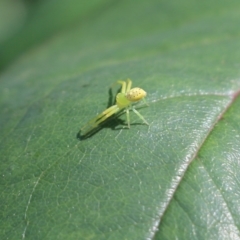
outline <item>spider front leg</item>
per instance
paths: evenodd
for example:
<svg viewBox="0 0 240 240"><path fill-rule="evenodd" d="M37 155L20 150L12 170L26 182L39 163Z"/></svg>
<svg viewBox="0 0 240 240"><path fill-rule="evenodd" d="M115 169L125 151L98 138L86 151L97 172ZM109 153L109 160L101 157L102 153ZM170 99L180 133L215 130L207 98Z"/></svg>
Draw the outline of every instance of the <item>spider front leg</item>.
<svg viewBox="0 0 240 240"><path fill-rule="evenodd" d="M130 91L132 85L132 81L129 79L127 79L127 82L126 93Z"/></svg>
<svg viewBox="0 0 240 240"><path fill-rule="evenodd" d="M93 130L98 127L98 125L114 114L118 112L120 110L118 106L117 105L113 105L101 113L91 120L82 128L81 129L81 133L82 135L86 135L87 134Z"/></svg>
<svg viewBox="0 0 240 240"><path fill-rule="evenodd" d="M126 80L128 81L122 81L120 80L116 82L122 85L121 92L121 93L125 93L124 94L128 92L131 88L132 84L132 81L129 79Z"/></svg>
<svg viewBox="0 0 240 240"><path fill-rule="evenodd" d="M125 93L126 91L126 82L124 81L120 81L120 80L116 82L122 85L121 89L121 93Z"/></svg>
<svg viewBox="0 0 240 240"><path fill-rule="evenodd" d="M116 113L120 110L117 105L114 105L112 106L103 112L100 117L96 122L97 126L98 125L104 121L108 118L112 116L112 115Z"/></svg>

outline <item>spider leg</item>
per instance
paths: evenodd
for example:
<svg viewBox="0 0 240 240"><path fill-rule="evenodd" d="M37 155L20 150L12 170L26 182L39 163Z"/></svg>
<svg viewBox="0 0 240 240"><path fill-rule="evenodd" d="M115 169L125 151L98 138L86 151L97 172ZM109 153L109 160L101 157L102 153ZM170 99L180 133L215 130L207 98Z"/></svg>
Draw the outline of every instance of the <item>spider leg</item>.
<svg viewBox="0 0 240 240"><path fill-rule="evenodd" d="M129 129L130 127L130 118L129 109L127 107L126 112L127 119L128 127Z"/></svg>
<svg viewBox="0 0 240 240"><path fill-rule="evenodd" d="M123 93L127 92L126 91L126 82L121 80L120 80L116 82L111 85L111 89L114 85L119 84L121 84L122 85L121 90L120 92Z"/></svg>
<svg viewBox="0 0 240 240"><path fill-rule="evenodd" d="M104 121L111 116L116 113L120 110L118 106L116 105L114 105L104 111L102 114L100 114L95 123L96 126L100 124L100 123Z"/></svg>
<svg viewBox="0 0 240 240"><path fill-rule="evenodd" d="M121 92L122 93L126 93L126 82L124 81L118 81L116 82L122 85Z"/></svg>
<svg viewBox="0 0 240 240"><path fill-rule="evenodd" d="M129 79L127 79L127 83L126 92L130 91L132 85L132 81Z"/></svg>
<svg viewBox="0 0 240 240"><path fill-rule="evenodd" d="M91 120L82 128L81 129L81 133L84 135L91 131L95 128L102 122L109 117L120 110L118 106L117 105L113 105L101 113Z"/></svg>
<svg viewBox="0 0 240 240"><path fill-rule="evenodd" d="M141 120L143 120L144 123L148 125L150 124L144 119L144 118L136 109L132 108L132 109L138 116Z"/></svg>
<svg viewBox="0 0 240 240"><path fill-rule="evenodd" d="M121 93L126 93L130 90L132 85L132 81L129 79L128 78L126 82L124 81L118 81L116 82L122 85Z"/></svg>
<svg viewBox="0 0 240 240"><path fill-rule="evenodd" d="M149 105L144 97L143 99L142 97L143 102L147 105L145 106L149 106Z"/></svg>

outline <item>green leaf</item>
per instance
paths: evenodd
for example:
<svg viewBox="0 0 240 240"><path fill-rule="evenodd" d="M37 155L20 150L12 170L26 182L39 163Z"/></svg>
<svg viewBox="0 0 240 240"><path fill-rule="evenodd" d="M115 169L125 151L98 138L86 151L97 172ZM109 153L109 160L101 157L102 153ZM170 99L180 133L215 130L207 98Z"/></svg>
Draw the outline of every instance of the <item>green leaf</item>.
<svg viewBox="0 0 240 240"><path fill-rule="evenodd" d="M2 49L12 49L11 60L5 53L1 58L0 92L1 164L0 212L1 224L0 239L161 239L240 239L240 211L238 206L240 189L240 145L240 105L239 100L240 85L239 50L240 1L147 1L123 1L100 1L94 5L74 4L76 16L72 19L66 12L66 17L45 28L56 30L50 34L41 27L41 14L35 15L30 32L29 23ZM96 115L107 108L113 97L109 89L115 81L130 78L134 85L146 89L149 106L138 110L151 125L147 126L131 111L131 129L127 129L125 114L107 121L98 132L84 140L78 138L79 129ZM66 3L60 1L57 10L44 2L39 3L39 9L46 9L46 19L56 18ZM39 39L32 38L31 44L22 43L16 47L16 39L28 39L36 33Z"/></svg>

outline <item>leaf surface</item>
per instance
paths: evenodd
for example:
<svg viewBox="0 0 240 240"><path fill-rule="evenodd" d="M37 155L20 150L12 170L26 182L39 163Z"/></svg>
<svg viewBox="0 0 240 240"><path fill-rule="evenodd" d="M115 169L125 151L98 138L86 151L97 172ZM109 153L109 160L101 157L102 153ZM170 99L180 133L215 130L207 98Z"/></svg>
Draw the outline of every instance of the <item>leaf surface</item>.
<svg viewBox="0 0 240 240"><path fill-rule="evenodd" d="M173 1L119 1L98 12L97 17L93 18L98 8L86 6L88 18L63 21L57 25L55 34L48 35L43 30L38 33L42 41L32 39L32 47L18 46L17 51L25 53L10 62L2 57L4 64L0 77L1 175L0 201L2 206L1 216L2 224L0 234L0 239L194 239L240 239L240 214L238 204L240 190L239 181L240 160L239 145L240 127L239 122L240 110L239 103L240 81L239 59L240 53L239 29L240 21L240 1L186 1ZM131 78L134 86L146 89L149 106L138 110L151 125L147 126L131 111L131 129L126 129L126 118L125 113L108 121L92 136L83 140L78 138L79 129L96 115L106 109L113 100L117 89L110 91L111 85L118 80ZM27 24L20 34L28 38L31 34ZM49 7L45 14L56 16L53 9ZM62 25L69 29L57 32ZM36 15L35 23L40 22L40 16ZM15 47L9 43L8 49ZM107 0L99 3L105 5Z"/></svg>

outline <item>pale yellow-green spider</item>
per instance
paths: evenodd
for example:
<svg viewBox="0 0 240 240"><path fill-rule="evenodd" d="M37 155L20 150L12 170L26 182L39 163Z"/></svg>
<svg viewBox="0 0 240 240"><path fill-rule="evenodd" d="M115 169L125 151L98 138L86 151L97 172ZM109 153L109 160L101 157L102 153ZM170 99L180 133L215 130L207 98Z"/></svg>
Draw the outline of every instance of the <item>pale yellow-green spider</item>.
<svg viewBox="0 0 240 240"><path fill-rule="evenodd" d="M100 123L101 123L114 114L126 108L125 112L126 110L128 128L130 128L130 123L129 110L133 110L138 116L145 124L149 125L147 121L144 118L132 105L132 103L139 102L137 101L144 100L146 104L145 98L147 94L143 89L136 87L131 89L132 83L131 79L127 79L127 81L118 81L116 82L122 85L121 90L121 92L117 94L116 99L116 105L111 106L91 120L83 127L81 129L81 135L86 135L97 127L98 127Z"/></svg>

